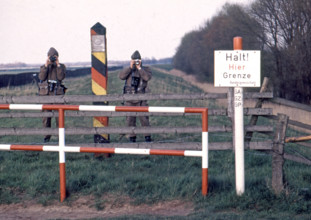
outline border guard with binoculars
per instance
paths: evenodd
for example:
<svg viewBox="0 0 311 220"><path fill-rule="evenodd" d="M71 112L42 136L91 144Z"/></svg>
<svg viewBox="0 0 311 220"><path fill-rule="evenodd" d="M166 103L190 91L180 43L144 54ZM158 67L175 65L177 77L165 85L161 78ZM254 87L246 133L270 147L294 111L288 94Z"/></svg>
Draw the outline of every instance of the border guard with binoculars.
<svg viewBox="0 0 311 220"><path fill-rule="evenodd" d="M40 72L38 76L39 80L38 87L39 89L38 94L41 96L45 96L64 95L66 91L66 87L62 84L62 80L64 80L66 73L66 69L65 65L60 63L58 59L59 55L56 49L52 47L48 50L47 56L48 56L45 64L40 67ZM51 118L49 117L47 118L43 118L42 123L43 121L43 127L51 127ZM44 137L44 142L48 142L50 140L51 136L52 135L48 135ZM56 125L58 128L58 121L56 117Z"/></svg>
<svg viewBox="0 0 311 220"><path fill-rule="evenodd" d="M148 81L152 78L152 73L149 67L146 67L142 65L141 57L140 52L136 50L131 57L130 67L125 68L119 73L119 77L121 80L125 80L125 84L123 90L123 94L141 94L146 92L147 88ZM126 101L123 105L130 106L148 106L146 99L142 101L134 100L130 101ZM136 117L132 116L127 116L126 119L127 126L132 127L136 127ZM149 116L139 116L140 121L142 126L150 126L149 121ZM131 142L136 142L136 135L130 133L129 138ZM151 142L150 134L145 134L145 142Z"/></svg>

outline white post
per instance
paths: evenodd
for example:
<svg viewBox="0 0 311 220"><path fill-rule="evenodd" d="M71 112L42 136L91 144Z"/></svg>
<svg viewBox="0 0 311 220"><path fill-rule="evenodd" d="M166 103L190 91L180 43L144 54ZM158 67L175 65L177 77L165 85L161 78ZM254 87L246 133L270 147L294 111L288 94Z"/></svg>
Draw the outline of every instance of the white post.
<svg viewBox="0 0 311 220"><path fill-rule="evenodd" d="M233 51L223 50L225 51L214 51L215 59L214 61L215 65L215 70L214 74L215 78L214 83L214 87L234 87L234 90L230 90L232 94L228 93L228 99L234 99L232 103L228 101L228 116L232 118L233 136L232 142L234 146L235 154L235 175L236 191L237 195L241 195L245 192L244 157L244 129L243 87L260 87L260 51L243 50L242 43L242 37L233 37Z"/></svg>
<svg viewBox="0 0 311 220"><path fill-rule="evenodd" d="M244 170L244 131L243 104L243 88L239 87L235 87L234 90L234 106L235 128L235 167L236 185L236 189L237 195L239 195L243 194L245 189Z"/></svg>
<svg viewBox="0 0 311 220"><path fill-rule="evenodd" d="M243 97L243 88L239 87L235 87L234 90L234 107L235 127L234 125L235 133L235 167L236 187L236 191L237 195L241 195L244 193L245 189L245 185L244 162L244 130ZM235 37L233 40L233 44L234 50L242 50L242 38L240 37Z"/></svg>

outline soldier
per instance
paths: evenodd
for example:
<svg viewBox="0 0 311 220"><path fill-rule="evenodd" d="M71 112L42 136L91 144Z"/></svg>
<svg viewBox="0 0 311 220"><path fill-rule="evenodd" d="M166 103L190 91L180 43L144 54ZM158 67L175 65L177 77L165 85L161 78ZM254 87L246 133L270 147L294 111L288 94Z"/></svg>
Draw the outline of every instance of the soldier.
<svg viewBox="0 0 311 220"><path fill-rule="evenodd" d="M65 77L66 72L66 68L65 65L60 63L58 59L59 55L56 49L52 47L48 51L47 55L47 59L45 64L40 67L40 72L38 76L39 80L40 80L39 85L39 95L45 96L64 95L66 90L66 89L63 84L62 86L62 81ZM51 127L51 119L49 116L48 118L44 118L42 119L43 127ZM44 139L44 143L50 141L51 135L47 135ZM56 125L58 128L58 118L56 118ZM48 112L51 110L43 110Z"/></svg>
<svg viewBox="0 0 311 220"><path fill-rule="evenodd" d="M119 77L121 80L125 80L125 83L123 91L124 94L140 94L146 92L147 85L149 80L151 79L152 75L151 69L142 65L141 57L140 52L136 50L131 57L130 66L124 69L119 73ZM148 106L147 101L140 101L134 100L136 101L126 101L125 104L127 106ZM128 116L126 119L126 124L131 127L136 126L136 117L132 116ZM150 126L149 121L149 116L139 116L140 121L142 126ZM131 142L136 142L136 135L130 133L129 138ZM145 142L151 142L151 138L150 134L145 134Z"/></svg>

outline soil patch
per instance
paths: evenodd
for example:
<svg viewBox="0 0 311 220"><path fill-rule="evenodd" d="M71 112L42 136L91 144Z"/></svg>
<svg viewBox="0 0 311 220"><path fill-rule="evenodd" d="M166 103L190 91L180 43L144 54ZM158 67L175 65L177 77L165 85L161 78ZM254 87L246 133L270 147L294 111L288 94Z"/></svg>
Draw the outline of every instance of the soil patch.
<svg viewBox="0 0 311 220"><path fill-rule="evenodd" d="M193 203L177 200L161 202L150 205L146 204L134 205L130 198L117 198L110 196L101 197L102 204L100 205L101 209L96 208L95 200L90 196L87 197L81 197L75 201L65 202L56 202L48 206L44 206L33 201L29 201L16 204L4 205L0 205L0 219L12 220L21 219L33 220L42 219L79 219L102 218L116 217L134 215L172 216L186 216L194 212L194 208ZM100 200L96 199L97 203Z"/></svg>

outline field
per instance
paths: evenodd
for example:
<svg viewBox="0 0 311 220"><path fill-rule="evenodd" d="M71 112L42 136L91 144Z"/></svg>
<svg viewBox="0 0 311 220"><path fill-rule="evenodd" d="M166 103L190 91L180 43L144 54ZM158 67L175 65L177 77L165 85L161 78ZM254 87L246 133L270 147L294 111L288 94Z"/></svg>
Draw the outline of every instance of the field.
<svg viewBox="0 0 311 220"><path fill-rule="evenodd" d="M0 218L28 217L32 219L70 219L74 218L87 219L99 219L103 218L122 219L301 219L309 219L311 212L311 176L310 167L297 163L286 161L284 167L287 184L285 192L276 196L271 189L271 156L262 152L250 151L245 151L245 193L241 196L237 196L235 191L234 152L230 151L210 151L209 156L209 191L206 197L201 196L201 158L172 157L166 156L140 156L114 155L109 158L96 158L91 154L66 154L66 166L68 198L60 205L59 200L58 154L46 152L8 152L2 151L0 155ZM203 91L182 78L162 73L158 68L153 70L154 76L150 83L151 93L199 93ZM192 126L201 122L199 117L172 117L168 118L158 117L151 117L151 124L157 126ZM89 76L76 79L65 80L66 85L69 89L67 94L91 94L91 81ZM191 101L169 101L150 101L149 106L207 106L211 108L217 108L214 101ZM0 119L0 127L41 127L41 119L26 120ZM200 135L167 135L152 136L155 141L200 141ZM0 95L34 95L37 87L30 85L20 87L0 90ZM42 137L14 137L6 136L0 138L0 143L42 143ZM117 78L117 72L111 72L109 76L108 90L110 94L122 93L123 82ZM92 122L90 118L80 119L68 119L67 126L81 126L87 124L91 126ZM209 124L216 125L231 124L226 117L209 117ZM91 136L84 135L77 137L68 137L65 142L76 143L91 141ZM210 134L210 141L222 141L231 139L230 135ZM116 126L124 124L124 118L111 118L110 125ZM113 143L119 141L119 136L115 135L110 138ZM272 123L267 120L260 119L260 123ZM57 137L53 137L51 141L57 143ZM109 103L113 105L119 105L122 103ZM171 69L166 66L166 72ZM142 137L137 141L144 141Z"/></svg>
<svg viewBox="0 0 311 220"><path fill-rule="evenodd" d="M27 72L37 72L39 71L39 67L37 68L33 68L17 69L0 69L0 75L9 74L7 75L13 74L17 74Z"/></svg>

